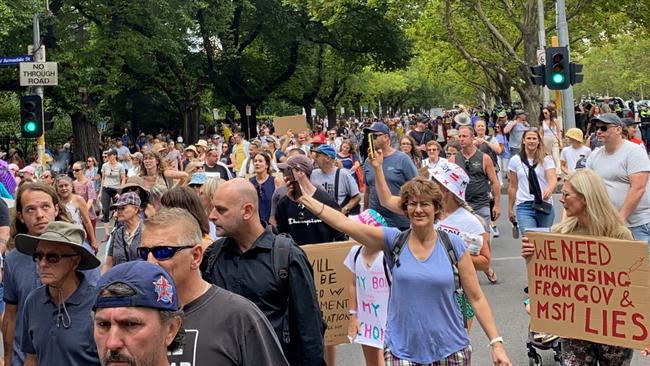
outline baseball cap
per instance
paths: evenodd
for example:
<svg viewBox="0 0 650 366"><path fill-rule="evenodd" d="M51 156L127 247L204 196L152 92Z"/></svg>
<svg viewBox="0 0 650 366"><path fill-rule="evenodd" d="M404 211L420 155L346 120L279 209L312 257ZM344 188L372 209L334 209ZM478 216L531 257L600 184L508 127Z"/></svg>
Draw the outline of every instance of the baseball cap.
<svg viewBox="0 0 650 366"><path fill-rule="evenodd" d="M624 125L628 127L632 125L637 124L637 122L632 118L626 117L621 120Z"/></svg>
<svg viewBox="0 0 650 366"><path fill-rule="evenodd" d="M54 242L72 248L81 258L77 269L82 270L92 269L98 267L101 263L96 257L83 247L83 243L86 237L84 229L78 225L61 221L54 221L49 223L42 234L38 236L23 234L18 234L15 239L15 245L17 250L22 253L29 256L33 255L40 241Z"/></svg>
<svg viewBox="0 0 650 366"><path fill-rule="evenodd" d="M176 311L180 308L175 284L171 276L160 266L144 261L130 261L115 266L108 270L98 281L96 287L96 298L93 310L100 308L129 307L142 307L170 311ZM122 284L127 286L136 293L130 296L112 296L104 297L100 296L103 290L112 284Z"/></svg>
<svg viewBox="0 0 650 366"><path fill-rule="evenodd" d="M127 205L134 205L138 207L140 207L141 204L141 200L138 194L134 192L127 192L125 193L120 195L118 200L111 208L121 207Z"/></svg>
<svg viewBox="0 0 650 366"><path fill-rule="evenodd" d="M118 155L117 150L116 150L112 148L110 149L109 149L103 152L103 154L108 155L113 155L117 156Z"/></svg>
<svg viewBox="0 0 650 366"><path fill-rule="evenodd" d="M35 168L33 166L29 165L30 166L26 166L18 172L28 173L34 175L35 173Z"/></svg>
<svg viewBox="0 0 650 366"><path fill-rule="evenodd" d="M197 172L192 174L190 182L188 184L189 186L196 185L204 185L207 179L207 175L203 172Z"/></svg>
<svg viewBox="0 0 650 366"><path fill-rule="evenodd" d="M286 163L282 163L278 164L278 168L283 169L290 168L302 171L310 176L313 169L313 165L310 159L303 155L297 155L289 158Z"/></svg>
<svg viewBox="0 0 650 366"><path fill-rule="evenodd" d="M469 181L469 177L463 169L454 163L446 162L441 162L433 169L429 170L431 178L435 180L443 186L458 198L465 202L465 194Z"/></svg>
<svg viewBox="0 0 650 366"><path fill-rule="evenodd" d="M331 158L334 159L336 158L336 152L332 146L327 144L326 144L319 146L315 151L316 153L320 153L326 155Z"/></svg>
<svg viewBox="0 0 650 366"><path fill-rule="evenodd" d="M391 132L390 131L387 125L381 122L376 122L371 125L371 126L364 129L364 133L373 132L377 132L385 134L389 134Z"/></svg>
<svg viewBox="0 0 650 366"><path fill-rule="evenodd" d="M578 128L571 128L565 133L566 137L567 137L580 142L583 142L583 131Z"/></svg>
<svg viewBox="0 0 650 366"><path fill-rule="evenodd" d="M598 121L602 122L606 124L611 124L622 127L626 127L625 126L621 120L616 114L612 113L604 113L597 117L592 117L591 122Z"/></svg>

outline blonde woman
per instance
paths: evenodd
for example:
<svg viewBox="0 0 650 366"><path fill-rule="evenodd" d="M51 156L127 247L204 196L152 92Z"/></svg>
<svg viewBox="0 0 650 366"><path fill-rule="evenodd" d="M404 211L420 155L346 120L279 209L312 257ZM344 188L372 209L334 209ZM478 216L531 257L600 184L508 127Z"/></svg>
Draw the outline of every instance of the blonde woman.
<svg viewBox="0 0 650 366"><path fill-rule="evenodd" d="M560 163L560 152L563 147L562 138L563 140L561 127L557 119L553 117L552 113L548 108L544 108L540 120L540 125L539 130L546 152L552 156L556 169L556 173L557 175L561 174Z"/></svg>
<svg viewBox="0 0 650 366"><path fill-rule="evenodd" d="M568 176L563 186L560 201L564 207L567 217L561 222L552 226L551 232L570 235L580 235L599 236L627 240L633 240L633 236L620 217L618 213L611 203L602 178L591 169L580 169ZM593 365L597 362L602 365L620 366L629 365L633 355L633 349L602 344L588 341L573 339L562 339L563 366ZM527 238L523 236L522 245L522 256L528 259L534 252L534 245L529 242Z"/></svg>

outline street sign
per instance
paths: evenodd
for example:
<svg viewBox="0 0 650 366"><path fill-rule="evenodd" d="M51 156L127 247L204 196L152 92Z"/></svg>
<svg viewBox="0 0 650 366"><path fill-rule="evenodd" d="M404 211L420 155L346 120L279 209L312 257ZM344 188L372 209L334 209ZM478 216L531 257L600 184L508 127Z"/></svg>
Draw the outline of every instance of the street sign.
<svg viewBox="0 0 650 366"><path fill-rule="evenodd" d="M20 63L20 86L53 86L58 85L58 64L55 62L44 62L40 63L28 62Z"/></svg>
<svg viewBox="0 0 650 366"><path fill-rule="evenodd" d="M24 62L31 62L33 59L31 55L16 55L14 56L0 56L0 67L3 66L14 66Z"/></svg>
<svg viewBox="0 0 650 366"><path fill-rule="evenodd" d="M100 133L106 131L108 122L108 121L103 120L105 121L99 121L97 126Z"/></svg>
<svg viewBox="0 0 650 366"><path fill-rule="evenodd" d="M245 115L249 117L252 116L252 110L250 105L246 105L245 109L246 109L245 113L247 114Z"/></svg>

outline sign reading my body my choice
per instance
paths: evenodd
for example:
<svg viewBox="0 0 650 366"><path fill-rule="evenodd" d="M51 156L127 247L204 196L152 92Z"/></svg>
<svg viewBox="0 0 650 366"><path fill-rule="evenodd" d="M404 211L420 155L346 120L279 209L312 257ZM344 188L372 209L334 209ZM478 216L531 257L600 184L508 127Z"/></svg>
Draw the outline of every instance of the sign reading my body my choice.
<svg viewBox="0 0 650 366"><path fill-rule="evenodd" d="M548 333L567 338L581 339L599 343L638 349L642 349L650 344L649 328L650 306L650 273L647 242L619 240L601 237L579 236L527 232L527 237L535 246L535 252L529 259L527 265L531 312L531 330Z"/></svg>

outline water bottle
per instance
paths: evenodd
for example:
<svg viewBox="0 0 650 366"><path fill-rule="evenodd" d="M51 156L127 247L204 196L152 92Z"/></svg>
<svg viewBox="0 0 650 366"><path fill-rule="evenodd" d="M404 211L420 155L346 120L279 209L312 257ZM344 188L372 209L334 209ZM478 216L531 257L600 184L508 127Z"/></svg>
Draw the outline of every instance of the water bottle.
<svg viewBox="0 0 650 366"><path fill-rule="evenodd" d="M513 239L518 239L520 235L519 229L518 227L518 223L515 221L513 221L512 224L512 233Z"/></svg>

